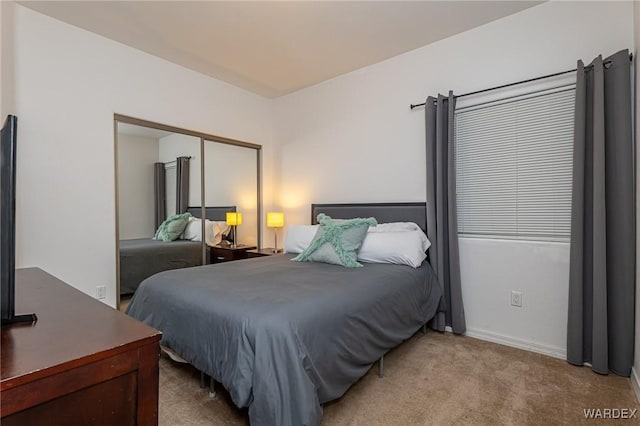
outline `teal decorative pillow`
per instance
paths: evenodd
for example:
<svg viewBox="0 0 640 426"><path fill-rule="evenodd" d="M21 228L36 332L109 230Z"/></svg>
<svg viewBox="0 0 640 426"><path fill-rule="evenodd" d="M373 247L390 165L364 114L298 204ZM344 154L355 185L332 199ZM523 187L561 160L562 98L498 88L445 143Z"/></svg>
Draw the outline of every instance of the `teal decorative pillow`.
<svg viewBox="0 0 640 426"><path fill-rule="evenodd" d="M347 267L363 267L357 260L357 252L361 245L367 233L369 226L374 226L378 224L375 218L358 218L346 220L335 220L321 213L318 215L317 220L320 226L315 236L307 249L291 260L303 262L309 261L314 262L320 262L341 265Z"/></svg>
<svg viewBox="0 0 640 426"><path fill-rule="evenodd" d="M185 213L174 215L166 219L158 228L153 239L156 240L161 240L166 242L178 239L185 229L192 214L187 212Z"/></svg>

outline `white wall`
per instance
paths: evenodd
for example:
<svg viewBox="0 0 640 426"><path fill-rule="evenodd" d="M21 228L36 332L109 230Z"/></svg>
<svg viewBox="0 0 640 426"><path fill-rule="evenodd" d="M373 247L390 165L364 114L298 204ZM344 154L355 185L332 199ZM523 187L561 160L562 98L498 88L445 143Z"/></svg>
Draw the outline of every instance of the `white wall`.
<svg viewBox="0 0 640 426"><path fill-rule="evenodd" d="M0 63L0 114L1 120L5 119L6 115L14 113L13 106L13 65L12 61L1 60ZM14 2L0 1L0 52L4 55L12 56L14 49L13 22L11 18L13 15Z"/></svg>
<svg viewBox="0 0 640 426"><path fill-rule="evenodd" d="M610 54L633 45L632 3L594 3L550 2L377 64L353 72L275 100L274 138L281 143L280 200L289 223L309 223L310 203L346 202L425 201L424 110L409 111L409 104L423 102L426 96L453 90L458 94L573 68L579 58L589 61L598 54ZM464 300L469 334L517 345L560 356L566 353L566 303L568 287L568 244L463 239L460 244ZM510 307L510 290L523 291L523 308Z"/></svg>
<svg viewBox="0 0 640 426"><path fill-rule="evenodd" d="M118 195L119 239L148 238L153 237L155 230L154 212L155 208L154 191L154 163L158 162L159 150L159 142L156 138L137 136L119 133L117 154L118 158L118 180L119 186Z"/></svg>
<svg viewBox="0 0 640 426"><path fill-rule="evenodd" d="M9 18L15 25L15 52L2 52L2 63L12 62L15 72L15 111L20 120L17 189L17 267L38 266L92 296L97 285L107 285L107 303L115 307L116 220L115 205L114 132L113 114L118 113L183 128L263 144L265 160L265 196L267 205L271 205L273 164L271 103L266 99L136 50L45 16L17 4L10 17L5 17L6 10L2 9L2 19Z"/></svg>

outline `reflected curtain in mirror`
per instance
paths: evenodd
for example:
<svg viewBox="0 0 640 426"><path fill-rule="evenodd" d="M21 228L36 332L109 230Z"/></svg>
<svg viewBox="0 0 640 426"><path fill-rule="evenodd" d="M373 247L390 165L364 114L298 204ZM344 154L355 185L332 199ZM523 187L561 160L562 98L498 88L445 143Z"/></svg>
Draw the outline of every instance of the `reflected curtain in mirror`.
<svg viewBox="0 0 640 426"><path fill-rule="evenodd" d="M165 164L157 161L154 165L154 220L155 228L156 230L166 218L165 201L165 195L166 191L165 186Z"/></svg>
<svg viewBox="0 0 640 426"><path fill-rule="evenodd" d="M178 157L176 160L176 214L180 214L186 212L189 205L189 163L190 157Z"/></svg>

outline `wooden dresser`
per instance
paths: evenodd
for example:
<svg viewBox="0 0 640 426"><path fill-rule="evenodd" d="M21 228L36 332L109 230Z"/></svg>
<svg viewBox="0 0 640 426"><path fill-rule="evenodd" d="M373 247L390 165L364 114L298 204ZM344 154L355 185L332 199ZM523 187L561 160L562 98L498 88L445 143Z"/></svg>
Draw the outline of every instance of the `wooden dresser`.
<svg viewBox="0 0 640 426"><path fill-rule="evenodd" d="M36 313L38 320L35 324L15 324L1 327L1 350L0 413L2 426L21 425L158 425L158 371L160 333L92 298L39 269L19 269L16 274L16 314Z"/></svg>

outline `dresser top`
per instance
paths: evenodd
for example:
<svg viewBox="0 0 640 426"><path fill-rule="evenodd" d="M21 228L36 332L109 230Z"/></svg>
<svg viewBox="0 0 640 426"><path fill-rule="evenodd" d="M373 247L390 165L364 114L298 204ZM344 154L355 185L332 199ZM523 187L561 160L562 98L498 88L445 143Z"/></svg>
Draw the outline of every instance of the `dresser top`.
<svg viewBox="0 0 640 426"><path fill-rule="evenodd" d="M2 390L115 355L160 339L161 333L96 300L38 268L16 270L16 315L35 313L38 319L36 323L21 323L2 326L1 333L0 369L1 373L0 390Z"/></svg>

